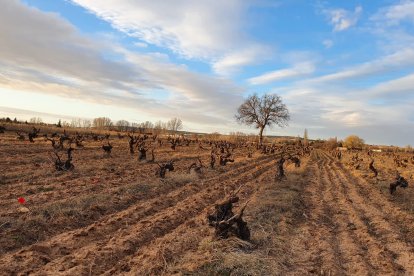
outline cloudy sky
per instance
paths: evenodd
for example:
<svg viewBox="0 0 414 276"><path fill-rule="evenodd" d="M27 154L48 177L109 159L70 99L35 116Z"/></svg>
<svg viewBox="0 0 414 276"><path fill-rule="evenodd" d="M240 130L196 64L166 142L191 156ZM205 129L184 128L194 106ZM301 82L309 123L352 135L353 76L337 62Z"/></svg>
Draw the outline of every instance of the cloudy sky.
<svg viewBox="0 0 414 276"><path fill-rule="evenodd" d="M87 118L106 116L116 120L124 119L133 122L167 120L172 117L181 117L187 130L209 132L256 131L235 123L234 115L243 98L253 93L275 93L281 96L290 110L291 120L288 127L268 129L265 134L278 135L302 135L306 127L311 138L343 137L356 133L369 143L401 145L414 144L414 0L311 1L307 0L274 1L270 0L150 0L2 0L0 14L0 116L16 115L19 119L42 115L45 121L74 117Z"/></svg>

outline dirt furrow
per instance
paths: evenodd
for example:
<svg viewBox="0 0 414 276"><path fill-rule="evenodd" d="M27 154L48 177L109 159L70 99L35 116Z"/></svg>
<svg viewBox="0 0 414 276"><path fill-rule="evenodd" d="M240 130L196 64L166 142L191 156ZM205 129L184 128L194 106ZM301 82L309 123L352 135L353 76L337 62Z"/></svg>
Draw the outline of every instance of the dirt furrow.
<svg viewBox="0 0 414 276"><path fill-rule="evenodd" d="M346 264L347 272L353 274L370 274L379 273L383 275L391 273L398 270L398 266L393 261L391 255L384 251L384 247L369 234L369 229L364 225L363 214L358 210L353 205L348 193L348 187L351 183L345 183L338 178L334 167L331 162L324 170L333 186L333 190L336 197L336 207L338 214L338 220L341 225L341 231L343 231L352 239L346 244L356 248L352 258L353 260ZM365 271L360 269L365 267Z"/></svg>
<svg viewBox="0 0 414 276"><path fill-rule="evenodd" d="M341 266L342 270L351 275L361 275L368 274L370 268L363 256L364 253L358 240L354 236L350 227L351 220L346 210L341 201L343 196L338 192L335 184L335 180L331 178L329 173L326 168L332 165L330 160L324 160L323 166L320 169L323 175L322 180L325 185L329 186L328 190L330 194L331 199L327 208L333 224L334 226L334 234L338 240L338 255L342 256Z"/></svg>
<svg viewBox="0 0 414 276"><path fill-rule="evenodd" d="M355 179L347 178L340 167L334 165L330 170L336 173L335 176L341 183L348 196L347 202L350 202L355 211L355 215L357 218L359 213L360 223L363 225L366 232L362 231L358 231L359 234L363 236L367 236L367 241L372 239L378 244L384 244L383 248L381 246L375 251L370 249L370 253L379 252L381 258L376 260L381 264L376 265L379 268L393 268L393 270L405 270L410 274L414 274L414 256L413 247L404 242L404 238L399 235L398 227L389 222L388 216L384 216L384 209L380 210L374 206L364 197L359 193L355 187ZM393 260L399 265L395 265Z"/></svg>
<svg viewBox="0 0 414 276"><path fill-rule="evenodd" d="M316 151L312 153L309 171L310 177L308 185L305 190L305 203L307 207L306 217L307 217L306 223L302 224L295 236L292 244L300 246L299 250L292 249L293 254L297 265L289 274L294 275L314 273L325 275L336 275L339 273L342 260L339 250L338 238L335 234L335 227L332 222L331 211L328 204L332 199L328 189L330 187L323 182L320 168L324 165L319 152Z"/></svg>
<svg viewBox="0 0 414 276"><path fill-rule="evenodd" d="M140 248L134 255L126 256L124 260L119 261L117 265L105 273L105 275L112 275L127 271L129 275L159 275L163 270L174 262L179 262L179 258L187 252L191 250L196 250L201 240L207 236L212 234L211 228L206 224L206 211L219 202L224 198L220 198L209 206L207 206L196 216L188 221L191 226L189 228L187 223L181 225L168 234L156 239L149 244ZM274 179L273 165L270 167L264 167L255 172L256 178L243 183L244 184L239 194L243 201L247 201L254 193L258 189L257 185L265 180L270 181ZM239 205L243 205L242 201ZM131 267L131 271L128 271Z"/></svg>
<svg viewBox="0 0 414 276"><path fill-rule="evenodd" d="M28 207L34 206L45 205L44 203L51 203L56 204L68 202L84 194L95 193L104 187L109 187L106 191L111 194L118 191L125 183L138 182L138 181L145 182L150 179L154 178L153 174L148 172L155 171L157 166L153 163L136 163L137 168L124 169L121 171L117 171L119 164L109 164L110 167L117 166L112 172L108 170L103 173L107 174L97 178L92 172L79 172L59 174L52 179L48 180L48 185L41 183L35 183L26 191L26 195L22 194L18 184L14 187L11 185L7 185L0 196L0 215L4 215L3 211L8 213L5 215L17 214L17 208L1 208L17 205L17 197L24 196L27 201ZM180 158L180 166L187 168L191 161L197 156L192 156L184 165ZM19 185L28 185L25 181ZM42 178L42 175L38 175L37 178ZM56 183L62 183L58 187ZM240 166L237 162L235 167ZM48 187L53 187L53 191Z"/></svg>
<svg viewBox="0 0 414 276"><path fill-rule="evenodd" d="M349 177L346 171L334 161L332 157L321 151L317 151L312 154L312 163L309 168L309 183L305 191L305 201L308 207L307 216L307 221L299 226L292 243L297 248L292 250L296 266L290 273L293 275L311 273L327 275L347 274L352 275L368 275L373 274L388 275L405 274L409 275L414 274L413 269L413 247L407 243L399 230L399 225L394 223L386 214L392 210L381 210L372 202L372 198L368 199L361 192L361 183L356 184L357 179ZM387 202L383 207L391 204ZM294 253L298 251L301 255Z"/></svg>
<svg viewBox="0 0 414 276"><path fill-rule="evenodd" d="M21 193L21 187L25 187L28 183L34 183L33 188L37 187L36 183L42 187L45 185L42 182L45 177L44 172L47 172L48 182L53 185L56 183L64 183L75 187L79 186L79 183L90 183L90 179L96 175L97 168L96 167L92 170L88 170L82 169L91 165L87 163L80 162L75 159L74 163L77 169L73 172L67 173L55 172L51 161L50 164L42 163L37 167L32 164L29 166L25 166L13 167L7 172L11 175L5 174L7 181L12 183L3 185L3 192L0 196L3 205L16 200L17 191ZM142 175L149 171L155 171L156 167L155 163L138 162L135 156L133 160L127 159L128 162L134 162L133 166L134 166L131 176ZM102 159L100 165L104 166L105 164L113 169L112 173L125 174L125 170L123 166L121 172L112 167L122 168L117 163L110 163L112 159L104 158L100 155L98 159ZM207 158L207 155L193 154L195 155L184 155L180 156L180 162L195 160L198 156ZM168 155L161 157L157 155L157 160L167 159ZM83 159L91 159L91 157L86 157L82 156ZM64 185L61 189L65 189ZM28 195L29 199L32 196ZM40 193L36 193L38 196Z"/></svg>
<svg viewBox="0 0 414 276"><path fill-rule="evenodd" d="M349 223L349 227L353 232L364 251L363 257L367 260L373 269L372 273L391 274L397 271L401 271L403 268L394 261L394 253L389 251L383 243L376 236L373 232L370 223L370 217L356 205L355 205L352 197L349 193L349 185L353 185L352 184L341 179L338 171L332 170L331 172L332 176L338 183L338 190L342 195L341 202L345 207L345 211L351 219Z"/></svg>
<svg viewBox="0 0 414 276"><path fill-rule="evenodd" d="M394 230L396 233L400 233L400 237L411 247L414 248L414 216L403 210L393 203L387 199L386 195L382 194L370 184L364 180L356 177L350 173L347 169L342 166L342 164L338 164L338 172L343 178L348 179L353 183L354 188L359 195L372 206L377 210L379 210L381 214L386 220L395 225Z"/></svg>
<svg viewBox="0 0 414 276"><path fill-rule="evenodd" d="M97 243L91 244L80 249L63 258L52 261L43 267L41 271L48 271L52 272L64 269L68 274L84 274L91 270L90 265L92 261L96 266L94 273L99 274L113 267L119 261L129 255L133 254L141 247L147 244L157 238L165 235L173 231L182 224L191 224L188 221L196 216L206 208L222 198L226 189L230 188L235 189L239 184L234 178L228 184L222 183L216 184L214 188L209 192L200 192L187 197L173 206L153 215L146 220L141 220L133 225L121 230L111 239L107 242ZM256 178L262 173L273 166L273 163L262 168L260 173L241 173L236 179L243 181L250 181ZM269 160L268 164L273 162Z"/></svg>
<svg viewBox="0 0 414 276"><path fill-rule="evenodd" d="M150 220L158 218L153 224L154 229L146 232L147 237L134 237L141 241L151 239L157 234L157 232L161 234L160 227L156 225L157 223L161 225L168 217L164 215L155 216L159 210L168 209L163 213L168 212L169 207L174 205L177 201L186 197L190 194L199 193L201 187L192 187L189 184L188 188L167 195L167 199L159 198L133 207L110 218L96 222L93 226L63 234L56 237L46 244L51 246L53 250L48 250L47 254L39 254L39 260L36 265L26 264L29 268L41 267L44 263L66 254L69 254L84 245L90 243L90 241L97 242L92 248L91 252L95 252L93 248L99 246L99 241L105 244L106 240L112 236L112 232L115 232L117 228L121 234L130 231L124 230L130 228L128 222L132 224L137 223L136 220L140 220L144 217L152 215ZM210 179L208 182L214 181L219 182L227 178L235 177L238 175L242 176L252 174L250 170L254 170L257 164L243 166L233 172ZM24 250L17 254L14 259L18 259L24 257L24 255L32 255L36 252L36 248L30 249ZM148 228L149 221L140 221L140 225L142 229ZM225 187L219 187L216 183L215 188L222 193ZM271 158L262 158L261 162L266 163ZM189 197L184 201L187 202L194 198ZM151 202L149 209L144 207ZM119 229L120 225L124 225L123 229ZM47 259L42 261L42 256ZM133 216L137 212L139 216ZM186 209L184 205L182 209ZM94 234L97 237L93 238ZM127 249L124 253L127 253ZM89 234L87 233L93 231Z"/></svg>

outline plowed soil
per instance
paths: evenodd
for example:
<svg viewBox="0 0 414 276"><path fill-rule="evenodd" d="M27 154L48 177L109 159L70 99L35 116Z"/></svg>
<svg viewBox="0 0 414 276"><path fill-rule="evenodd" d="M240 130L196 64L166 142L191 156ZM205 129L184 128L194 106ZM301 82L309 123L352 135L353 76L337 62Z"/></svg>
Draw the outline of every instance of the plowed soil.
<svg viewBox="0 0 414 276"><path fill-rule="evenodd" d="M202 176L187 172L187 167L200 156L205 166L209 163L209 151L200 150L195 144L172 151L167 145L156 149L156 161L163 162L175 157L177 169L162 180L155 176L156 165L137 161L136 156L129 156L126 140L113 141L114 149L111 157L105 157L98 142L91 142L74 153L75 170L71 172L55 172L49 159L50 145L40 139L33 144L13 140L12 134L0 140L0 190L0 275L7 275L274 275L414 275L414 214L395 205L390 196L377 187L350 172L347 168L324 151L314 150L310 157L303 158L301 169L287 163L287 179L278 183L274 179L276 161L275 156L256 153L250 159L240 150L234 151L235 162L215 169L204 168ZM236 239L220 240L213 239L213 231L206 221L206 214L241 185L240 205L250 199L245 217L252 233L252 242L243 242ZM30 212L22 212L16 199L22 195Z"/></svg>
<svg viewBox="0 0 414 276"><path fill-rule="evenodd" d="M311 174L308 185L305 190L307 209L307 220L300 228L300 233L301 240L294 243L302 245L302 248L292 250L297 253L298 264L291 273L296 274L312 272L328 275L414 275L414 224L413 215L403 211L387 200L388 195L382 193L376 188L366 182L351 175L343 166L326 153L319 151L315 153L315 161L311 165Z"/></svg>

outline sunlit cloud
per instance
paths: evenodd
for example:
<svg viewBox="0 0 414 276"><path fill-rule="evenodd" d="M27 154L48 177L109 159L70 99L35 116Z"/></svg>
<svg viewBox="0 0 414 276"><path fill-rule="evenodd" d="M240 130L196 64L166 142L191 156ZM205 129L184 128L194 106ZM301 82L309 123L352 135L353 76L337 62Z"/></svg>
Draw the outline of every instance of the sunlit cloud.
<svg viewBox="0 0 414 276"><path fill-rule="evenodd" d="M248 82L253 85L257 85L274 82L280 80L291 78L299 77L308 75L315 71L314 65L310 62L305 62L294 65L294 67L287 69L282 69L264 73L265 74L248 79Z"/></svg>
<svg viewBox="0 0 414 276"><path fill-rule="evenodd" d="M16 1L11 1L6 5L14 12L5 14L0 20L2 26L15 26L13 35L5 28L0 28L0 36L8 38L0 45L2 70L0 74L0 87L22 91L29 91L69 98L75 98L89 102L136 108L155 117L167 117L169 113L178 115L190 121L215 122L224 115L231 116L225 107L229 104L236 105L241 99L243 90L231 81L192 72L185 67L171 63L163 54L143 54L135 53L109 41L99 43L82 35L66 21L54 14L46 13L26 6ZM162 99L156 99L149 92L162 89L169 96ZM122 60L111 60L106 58L108 51ZM31 45L28 51L15 45ZM26 32L25 26L31 26L31 33ZM20 23L22 16L26 22Z"/></svg>
<svg viewBox="0 0 414 276"><path fill-rule="evenodd" d="M177 117L182 118L186 129L206 132L219 131L226 132L240 130L247 132L256 131L234 122L234 114L244 97L254 92L261 94L266 92L277 93L289 107L292 119L287 128L266 129L266 134L301 135L306 127L313 138L342 137L351 133L364 135L364 140L380 143L409 144L409 137L414 137L414 97L412 91L414 84L414 20L412 15L414 1L397 1L387 4L374 1L359 7L337 2L333 7L324 2L313 9L307 9L293 1L194 1L70 0L56 0L53 6L45 2L11 0L4 3L0 12L0 94L4 113L14 108L14 114L23 114L24 110L50 118L57 116L69 118L74 114L79 117L105 116L133 121L154 121ZM92 22L85 26L85 17ZM387 135L379 135L381 129Z"/></svg>
<svg viewBox="0 0 414 276"><path fill-rule="evenodd" d="M248 1L231 0L218 2L214 1L147 1L113 0L104 1L90 0L71 0L75 3L94 13L99 17L109 22L117 29L148 43L167 48L179 54L189 58L203 58L208 59L219 56L229 50L237 47L239 43L243 41L243 35L240 31L243 23L242 17L248 6Z"/></svg>

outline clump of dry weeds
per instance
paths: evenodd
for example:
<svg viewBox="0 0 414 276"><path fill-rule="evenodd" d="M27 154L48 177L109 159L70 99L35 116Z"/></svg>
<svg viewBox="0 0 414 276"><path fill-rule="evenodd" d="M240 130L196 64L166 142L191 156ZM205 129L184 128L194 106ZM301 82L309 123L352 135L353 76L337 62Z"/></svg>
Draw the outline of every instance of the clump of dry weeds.
<svg viewBox="0 0 414 276"><path fill-rule="evenodd" d="M290 259L290 237L295 234L295 226L303 222L303 216L304 204L302 200L302 194L306 183L305 178L307 161L300 169L289 169L288 180L277 184L270 178L257 192L246 210L246 220L249 224L252 234L250 242L234 238L226 240L215 240L209 237L202 240L199 245L198 253L204 257L204 264L194 271L183 272L183 275L278 275L289 270L292 265Z"/></svg>

